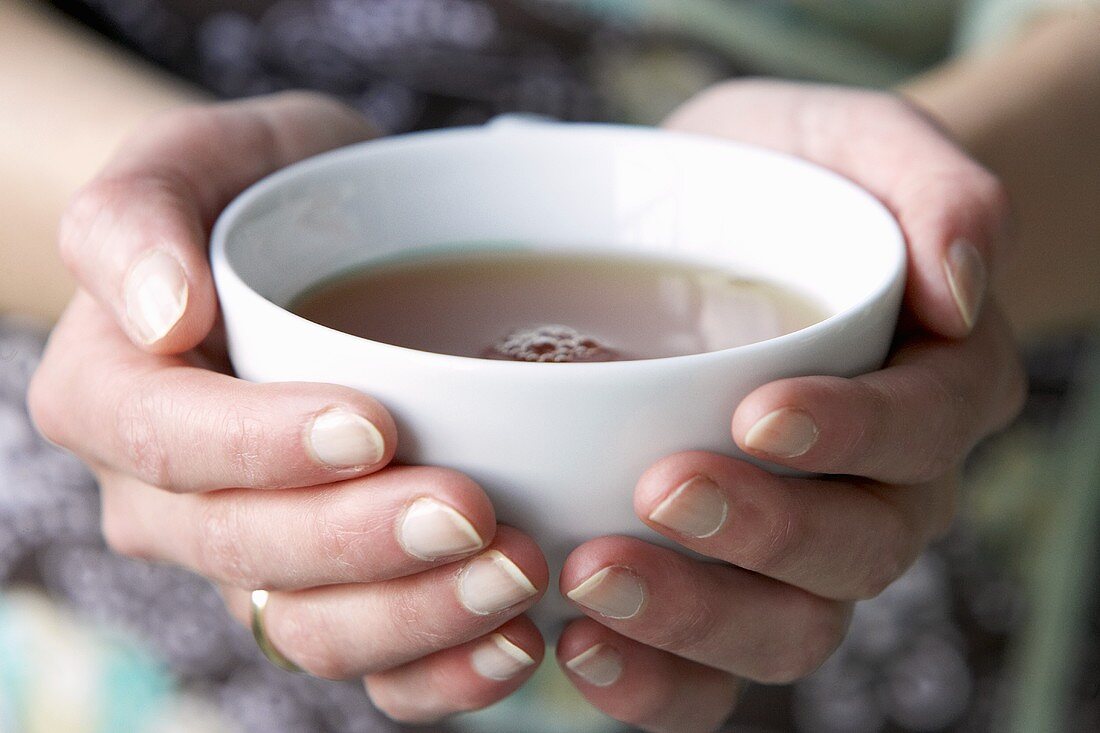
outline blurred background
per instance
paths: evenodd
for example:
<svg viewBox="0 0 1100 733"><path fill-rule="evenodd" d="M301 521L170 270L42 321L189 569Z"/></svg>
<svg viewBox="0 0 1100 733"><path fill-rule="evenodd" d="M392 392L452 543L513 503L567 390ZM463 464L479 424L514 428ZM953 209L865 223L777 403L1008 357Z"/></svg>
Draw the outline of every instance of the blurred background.
<svg viewBox="0 0 1100 733"><path fill-rule="evenodd" d="M363 112L387 133L481 122L501 113L523 111L569 120L609 120L653 124L702 88L725 78L758 75L896 89L930 111L968 150L1002 176L1016 204L1018 251L996 284L1025 351L1032 386L1025 413L1011 428L980 446L968 464L957 527L881 596L858 606L849 639L824 669L792 687L750 687L729 731L1100 731L1100 543L1100 134L1100 11L1088 0L773 0L55 0L0 0L0 731L224 731L385 732L398 730L371 708L361 688L286 674L262 661L248 632L231 622L215 589L185 571L118 557L101 541L95 482L79 461L38 438L25 411L25 392L48 331L73 289L55 253L55 229L64 203L144 117L180 104L305 87L333 93ZM455 728L483 731L617 731L616 726L588 711L552 674L533 679L510 703Z"/></svg>

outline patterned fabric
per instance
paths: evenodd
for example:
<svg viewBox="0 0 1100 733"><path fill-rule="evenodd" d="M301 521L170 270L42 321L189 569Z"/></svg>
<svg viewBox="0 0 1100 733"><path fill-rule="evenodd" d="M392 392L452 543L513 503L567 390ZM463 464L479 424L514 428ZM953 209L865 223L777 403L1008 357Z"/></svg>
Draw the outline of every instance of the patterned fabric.
<svg viewBox="0 0 1100 733"><path fill-rule="evenodd" d="M338 94L389 132L479 122L502 112L527 111L567 120L612 119L646 123L658 120L678 103L715 80L743 72L886 86L971 44L1002 40L1051 0L929 0L917 4L883 0L262 0L171 2L167 0L55 0L54 4L176 73L228 99L302 86ZM248 633L229 619L215 590L203 580L178 569L121 558L106 550L99 535L96 487L83 465L37 437L24 410L26 383L41 353L43 331L10 319L0 321L0 703L0 731L18 733L97 731L388 732L396 728L372 709L358 685L323 682L278 671L260 658ZM1000 512L975 513L878 599L858 605L848 641L821 671L793 688L750 687L735 722L759 731L1002 730L1013 690L1005 663L1006 648L1025 622L1026 584L1009 551L995 543ZM514 733L518 714L531 733L612 731L617 727L585 708L549 665L504 706L452 725L468 731ZM1034 391L1025 426L993 464L1014 466L1044 452L1042 437L1058 422L1075 359L1057 350L1032 365L1041 389ZM1100 629L1092 628L1083 646L1091 656L1075 686L1074 714L1065 730L1097 730L1099 719ZM1004 477L987 481L987 496L1003 496Z"/></svg>
<svg viewBox="0 0 1100 733"><path fill-rule="evenodd" d="M1100 0L929 0L905 4L890 0L252 0L53 0L58 5L164 67L228 99L301 86L333 93L365 113L387 132L481 122L503 112L531 112L565 120L613 119L640 123L655 123L687 97L718 79L749 73L888 87L970 45L1009 37L1039 10L1054 5L1096 3Z"/></svg>
<svg viewBox="0 0 1100 733"><path fill-rule="evenodd" d="M155 61L224 97L237 97L301 87L331 92L366 113L386 132L481 122L504 111L527 111L573 121L606 117L602 102L583 76L581 59L592 44L580 17L552 23L533 13L503 9L482 0L282 0L272 3L221 3L222 10L201 2L202 12L186 3L90 0L82 8L101 27Z"/></svg>
<svg viewBox="0 0 1100 733"><path fill-rule="evenodd" d="M15 319L0 317L0 731L7 733L202 733L220 731L254 733L394 733L398 728L372 709L359 684L322 681L277 670L259 655L248 632L229 618L215 589L207 581L177 568L119 557L105 547L99 531L96 487L89 473L74 457L47 444L35 433L25 409L26 387L41 354L45 331ZM1067 420L1067 396L1082 358L1072 343L1039 353L1030 366L1032 393L1024 419L1013 432L984 447L971 471L963 523L878 598L858 605L846 643L819 672L793 687L750 687L729 730L870 733L881 731L1001 731L1018 691L1006 653L1027 622L1026 574L1020 570L1022 548L1042 546L1049 527L1019 520L1035 502L1033 482L1050 439ZM620 729L583 703L550 661L516 696L479 715L450 723L447 730L516 733L516 719L524 719L524 733L603 733ZM1084 657L1066 673L1071 688L1064 691L1070 710L1056 710L1067 731L1092 731L1100 721L1100 621L1094 621L1075 642ZM1072 554L1056 561L1094 569L1097 560ZM1046 516L1058 503L1057 491L1042 499ZM1045 565L1033 570L1040 577L1058 573Z"/></svg>

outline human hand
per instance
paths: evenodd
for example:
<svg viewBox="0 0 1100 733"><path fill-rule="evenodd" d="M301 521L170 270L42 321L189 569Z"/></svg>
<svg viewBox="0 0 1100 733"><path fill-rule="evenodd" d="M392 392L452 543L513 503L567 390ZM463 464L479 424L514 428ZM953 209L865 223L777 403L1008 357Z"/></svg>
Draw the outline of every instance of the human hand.
<svg viewBox="0 0 1100 733"><path fill-rule="evenodd" d="M251 384L231 377L216 324L217 302L205 253L208 230L223 206L242 188L271 171L314 153L369 137L371 130L353 111L318 95L286 94L257 100L181 110L159 118L144 128L72 202L61 228L61 253L82 286L55 329L29 395L31 413L43 434L89 462L100 481L105 539L118 553L179 563L218 582L232 612L247 625L251 589L273 590L265 613L266 631L277 649L309 673L328 678L361 677L379 709L400 720L421 722L492 703L516 689L536 669L545 644L524 612L547 587L547 566L534 542L514 529L497 525L493 508L480 486L452 470L388 465L398 441L393 420L380 404L353 389L328 384Z"/></svg>
<svg viewBox="0 0 1100 733"><path fill-rule="evenodd" d="M786 83L747 81L718 86L686 104L667 121L670 129L729 137L789 152L838 171L876 194L898 217L909 245L907 292L895 347L883 370L855 378L813 377L780 380L759 388L737 405L731 422L734 441L750 456L825 477L784 478L730 457L699 452L676 454L656 463L637 483L634 500L636 513L648 526L686 548L721 563L696 561L676 552L628 537L605 537L580 545L566 561L559 586L588 617L568 625L558 644L558 658L584 697L609 715L652 732L693 733L716 729L733 709L741 678L772 683L791 682L820 666L842 640L854 601L875 596L908 567L927 543L947 529L954 513L956 473L964 457L980 439L1008 423L1023 405L1024 378L1007 325L995 305L986 298L987 270L1001 258L1008 208L998 180L946 139L928 119L899 99L880 93Z"/></svg>

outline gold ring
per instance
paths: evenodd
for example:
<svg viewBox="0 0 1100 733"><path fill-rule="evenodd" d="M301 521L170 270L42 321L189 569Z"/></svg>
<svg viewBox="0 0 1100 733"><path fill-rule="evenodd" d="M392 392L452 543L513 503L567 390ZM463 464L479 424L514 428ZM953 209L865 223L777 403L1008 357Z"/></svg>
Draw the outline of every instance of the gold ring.
<svg viewBox="0 0 1100 733"><path fill-rule="evenodd" d="M271 663L280 668L291 672L300 673L305 672L301 668L282 654L273 644L267 634L264 626L263 615L270 596L268 590L254 590L251 594L251 629L255 640L262 653Z"/></svg>

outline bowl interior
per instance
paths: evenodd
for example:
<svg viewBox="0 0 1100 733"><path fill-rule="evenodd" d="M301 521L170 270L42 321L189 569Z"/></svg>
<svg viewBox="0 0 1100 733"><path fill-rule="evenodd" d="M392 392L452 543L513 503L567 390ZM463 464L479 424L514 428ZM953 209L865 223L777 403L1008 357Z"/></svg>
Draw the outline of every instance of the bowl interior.
<svg viewBox="0 0 1100 733"><path fill-rule="evenodd" d="M422 133L361 144L309 159L265 179L244 193L223 214L214 230L214 257L224 256L237 277L263 297L280 306L316 282L375 260L423 254L435 248L494 246L640 253L725 267L744 276L765 278L804 291L836 315L865 303L888 289L904 264L904 243L893 216L871 195L836 174L788 156L732 142L638 128L598 125L523 124Z"/></svg>

